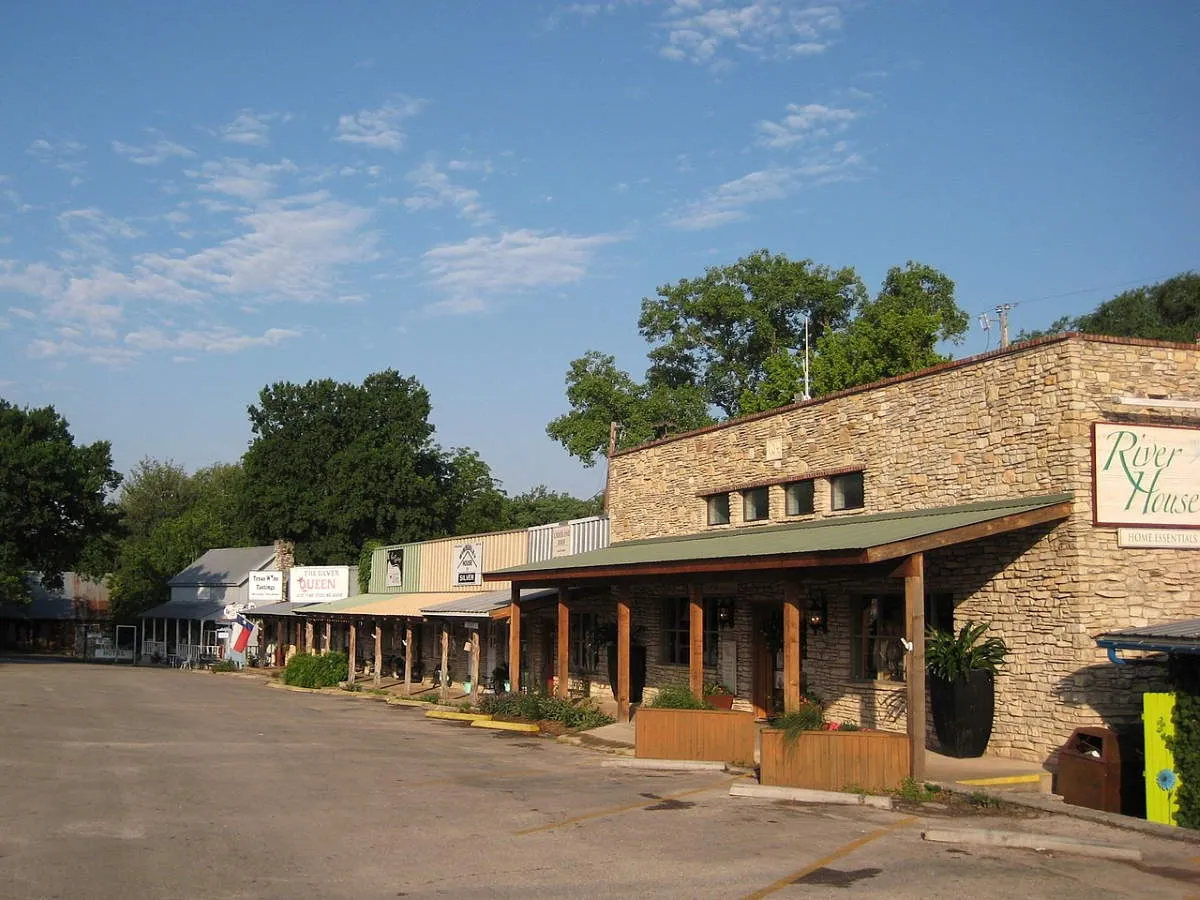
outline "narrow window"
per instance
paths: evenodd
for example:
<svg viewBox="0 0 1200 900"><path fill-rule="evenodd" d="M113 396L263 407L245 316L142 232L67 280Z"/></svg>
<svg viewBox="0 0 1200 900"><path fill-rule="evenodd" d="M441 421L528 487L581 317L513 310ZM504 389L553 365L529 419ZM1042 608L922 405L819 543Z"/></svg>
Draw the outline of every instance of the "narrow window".
<svg viewBox="0 0 1200 900"><path fill-rule="evenodd" d="M864 478L862 472L857 472L835 476L830 479L831 491L831 510L843 510L858 509L864 507Z"/></svg>
<svg viewBox="0 0 1200 900"><path fill-rule="evenodd" d="M851 612L851 653L853 676L857 678L896 681L904 681L904 647L901 641L905 633L903 596L885 596L873 598L858 598L853 601Z"/></svg>
<svg viewBox="0 0 1200 900"><path fill-rule="evenodd" d="M686 597L664 600L662 636L663 662L672 665L688 665L690 657L690 602ZM705 598L703 602L704 610L703 651L703 665L714 668L718 663L718 598Z"/></svg>
<svg viewBox="0 0 1200 900"><path fill-rule="evenodd" d="M707 520L709 525L722 525L729 524L730 518L730 502L728 493L710 495L707 499Z"/></svg>
<svg viewBox="0 0 1200 900"><path fill-rule="evenodd" d="M764 520L769 518L769 488L764 486L743 491L743 520L747 522Z"/></svg>
<svg viewBox="0 0 1200 900"><path fill-rule="evenodd" d="M786 512L788 516L810 515L814 513L814 483L812 479L801 481L786 485Z"/></svg>

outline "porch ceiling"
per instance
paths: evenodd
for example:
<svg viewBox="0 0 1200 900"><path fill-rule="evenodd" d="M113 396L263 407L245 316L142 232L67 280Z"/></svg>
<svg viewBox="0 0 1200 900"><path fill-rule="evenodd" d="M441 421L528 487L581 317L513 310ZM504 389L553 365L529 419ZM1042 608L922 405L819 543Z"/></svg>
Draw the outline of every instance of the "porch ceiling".
<svg viewBox="0 0 1200 900"><path fill-rule="evenodd" d="M600 550L485 573L484 580L508 581L525 586L550 586L593 579L744 572L758 570L871 564L1067 518L1072 511L1072 494L1062 493L891 513L846 516L792 525L754 526L675 537L622 542Z"/></svg>

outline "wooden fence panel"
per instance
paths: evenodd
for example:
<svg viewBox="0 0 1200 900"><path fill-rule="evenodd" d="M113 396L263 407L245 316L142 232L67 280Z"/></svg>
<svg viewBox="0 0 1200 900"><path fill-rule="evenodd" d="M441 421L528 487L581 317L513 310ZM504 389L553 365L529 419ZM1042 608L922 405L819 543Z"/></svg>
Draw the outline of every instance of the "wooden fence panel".
<svg viewBox="0 0 1200 900"><path fill-rule="evenodd" d="M756 728L753 713L718 710L684 710L641 707L635 717L635 756L641 758L714 761L752 763L755 751Z"/></svg>
<svg viewBox="0 0 1200 900"><path fill-rule="evenodd" d="M910 772L910 748L907 735L885 732L862 731L858 732L816 731L804 732L794 741L788 742L783 731L766 729L761 734L761 783L768 784L836 791L851 787L873 790L894 790Z"/></svg>

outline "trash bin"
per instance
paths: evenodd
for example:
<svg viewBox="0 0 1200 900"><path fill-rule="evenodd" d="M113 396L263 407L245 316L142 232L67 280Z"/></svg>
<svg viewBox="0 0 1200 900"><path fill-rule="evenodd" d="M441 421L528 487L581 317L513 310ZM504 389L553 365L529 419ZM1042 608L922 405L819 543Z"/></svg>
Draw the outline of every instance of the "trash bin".
<svg viewBox="0 0 1200 900"><path fill-rule="evenodd" d="M1078 727L1058 754L1057 791L1066 803L1116 813L1121 813L1121 757L1117 733L1102 727Z"/></svg>

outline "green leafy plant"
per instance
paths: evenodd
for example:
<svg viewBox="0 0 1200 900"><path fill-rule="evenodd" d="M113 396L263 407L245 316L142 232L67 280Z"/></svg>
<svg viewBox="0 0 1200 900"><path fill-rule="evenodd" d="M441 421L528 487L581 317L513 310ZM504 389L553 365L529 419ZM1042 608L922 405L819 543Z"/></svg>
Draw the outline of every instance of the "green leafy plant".
<svg viewBox="0 0 1200 900"><path fill-rule="evenodd" d="M940 796L941 790L937 785L919 782L911 777L904 778L896 792L897 798L905 802L916 803L934 800Z"/></svg>
<svg viewBox="0 0 1200 900"><path fill-rule="evenodd" d="M694 695L688 686L679 684L662 686L655 697L646 705L651 708L662 709L709 709L708 704Z"/></svg>
<svg viewBox="0 0 1200 900"><path fill-rule="evenodd" d="M1178 655L1171 658L1168 669L1175 691L1176 700L1173 713L1174 735L1166 741L1174 759L1174 772L1177 779L1176 798L1177 805L1176 824L1185 828L1200 829L1200 658Z"/></svg>
<svg viewBox="0 0 1200 900"><path fill-rule="evenodd" d="M926 667L932 675L946 681L956 681L973 671L984 670L996 673L1006 660L1009 649L1002 638L995 636L983 638L990 624L967 621L957 634L949 631L929 630L926 636Z"/></svg>
<svg viewBox="0 0 1200 900"><path fill-rule="evenodd" d="M231 660L222 660L215 663L210 666L210 671L215 672L235 672L239 670L239 667Z"/></svg>
<svg viewBox="0 0 1200 900"><path fill-rule="evenodd" d="M804 700L798 709L782 714L772 721L772 726L784 732L785 741L791 742L796 740L803 732L821 730L826 729L826 720L821 705L810 700Z"/></svg>
<svg viewBox="0 0 1200 900"><path fill-rule="evenodd" d="M544 721L555 721L572 730L586 730L613 723L613 718L600 711L593 700L586 698L576 701L535 693L488 694L480 698L478 706L480 711L497 717L535 722Z"/></svg>
<svg viewBox="0 0 1200 900"><path fill-rule="evenodd" d="M362 685L357 683L343 683L339 685L343 691L358 693L362 691Z"/></svg>
<svg viewBox="0 0 1200 900"><path fill-rule="evenodd" d="M296 654L289 660L283 675L284 684L302 687L315 688L336 686L348 677L348 656L344 653L336 652L327 654Z"/></svg>
<svg viewBox="0 0 1200 900"><path fill-rule="evenodd" d="M703 692L705 696L727 696L733 693L728 687L721 683L717 682L708 682L704 684Z"/></svg>

